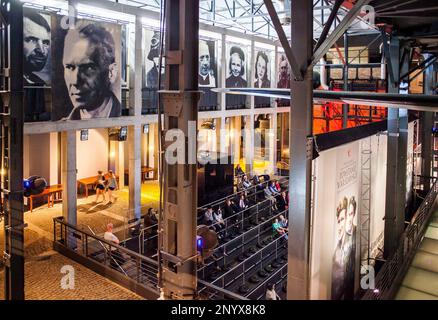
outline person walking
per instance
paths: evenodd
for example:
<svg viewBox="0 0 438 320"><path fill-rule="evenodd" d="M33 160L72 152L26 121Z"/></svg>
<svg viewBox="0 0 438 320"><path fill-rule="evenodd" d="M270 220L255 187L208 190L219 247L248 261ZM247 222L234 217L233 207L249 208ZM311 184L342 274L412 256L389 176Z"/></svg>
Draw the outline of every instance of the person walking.
<svg viewBox="0 0 438 320"><path fill-rule="evenodd" d="M105 176L104 176L102 171L99 170L98 172L98 176L96 182L96 198L95 203L98 203L99 197L101 194L103 198L103 201L106 201L105 196L106 189L105 186Z"/></svg>
<svg viewBox="0 0 438 320"><path fill-rule="evenodd" d="M113 194L114 191L118 189L118 186L116 177L112 170L109 170L108 174L109 174L108 180L107 189L109 196L109 204L111 204L117 200L117 196L116 198Z"/></svg>

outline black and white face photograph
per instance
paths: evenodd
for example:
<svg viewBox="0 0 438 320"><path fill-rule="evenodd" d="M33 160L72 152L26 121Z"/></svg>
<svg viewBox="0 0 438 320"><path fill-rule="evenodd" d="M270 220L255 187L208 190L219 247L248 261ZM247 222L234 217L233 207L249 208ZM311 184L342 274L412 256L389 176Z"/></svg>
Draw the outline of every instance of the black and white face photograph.
<svg viewBox="0 0 438 320"><path fill-rule="evenodd" d="M254 88L271 88L271 61L270 59L271 55L271 51L261 50L256 50L255 56L254 75ZM254 97L254 103L255 107L259 108L266 107L270 107L271 103L271 99L267 97Z"/></svg>
<svg viewBox="0 0 438 320"><path fill-rule="evenodd" d="M254 88L271 88L271 72L270 51L259 50L261 51L256 51L254 79Z"/></svg>
<svg viewBox="0 0 438 320"><path fill-rule="evenodd" d="M216 51L215 41L203 40L201 39L199 42L199 72L198 76L199 82L199 87L217 87L216 76L217 72L216 55L215 49Z"/></svg>
<svg viewBox="0 0 438 320"><path fill-rule="evenodd" d="M247 87L247 70L246 70L248 54L247 53L247 48L243 48L237 45L229 45L229 48L227 56L227 67L226 88L235 87L239 88L243 87Z"/></svg>
<svg viewBox="0 0 438 320"><path fill-rule="evenodd" d="M217 67L217 48L216 41L212 40L200 39L199 44L199 59L198 82L199 88L203 93L200 98L199 107L201 111L206 110L216 110L218 104L217 93L213 92L208 88L215 88L218 86Z"/></svg>
<svg viewBox="0 0 438 320"><path fill-rule="evenodd" d="M51 81L51 16L28 8L23 8L23 55L24 57L23 66L24 86L49 86Z"/></svg>
<svg viewBox="0 0 438 320"><path fill-rule="evenodd" d="M247 77L247 73L248 51L246 47L241 47L235 44L229 44L227 52L227 62L226 85L227 88L243 88L248 86ZM246 96L241 95L237 95L228 94L226 97L226 108L240 108L246 105Z"/></svg>
<svg viewBox="0 0 438 320"><path fill-rule="evenodd" d="M278 58L278 77L277 88L290 88L290 66L286 56L284 53L279 53Z"/></svg>
<svg viewBox="0 0 438 320"><path fill-rule="evenodd" d="M161 39L159 31L147 29L143 29L142 43L143 53L142 76L142 112L147 114L155 112L155 111L158 106L158 92L160 56ZM162 79L161 83L163 88L164 81L165 61L163 57L162 64L161 75Z"/></svg>
<svg viewBox="0 0 438 320"><path fill-rule="evenodd" d="M52 83L53 105L58 107L52 111L52 120L77 120L99 118L119 117L121 113L121 29L120 25L84 20L77 20L74 28L66 29L61 26L61 17L57 17L53 27L53 64Z"/></svg>
<svg viewBox="0 0 438 320"><path fill-rule="evenodd" d="M159 68L160 44L160 35L159 31L143 29L143 46L144 50L143 67L143 88L158 89ZM164 58L163 60L162 76L164 73Z"/></svg>

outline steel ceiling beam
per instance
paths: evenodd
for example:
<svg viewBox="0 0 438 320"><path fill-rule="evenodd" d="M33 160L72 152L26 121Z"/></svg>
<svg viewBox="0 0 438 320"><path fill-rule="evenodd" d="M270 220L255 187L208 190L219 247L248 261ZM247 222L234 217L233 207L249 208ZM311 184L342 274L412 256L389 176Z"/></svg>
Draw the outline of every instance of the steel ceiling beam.
<svg viewBox="0 0 438 320"><path fill-rule="evenodd" d="M358 0L351 10L348 13L335 29L326 40L322 43L320 47L316 50L312 59L311 65L312 67L318 63L319 61L329 50L336 42L347 30L351 24L357 16L363 6L368 4L372 0Z"/></svg>
<svg viewBox="0 0 438 320"><path fill-rule="evenodd" d="M287 38L276 11L274 6L271 0L264 0L265 5L271 18L271 20L277 33L278 37L283 48L292 70L293 76L294 74L295 79L299 80L303 80L304 76L302 70L300 69L295 56L292 51L290 44Z"/></svg>
<svg viewBox="0 0 438 320"><path fill-rule="evenodd" d="M326 39L328 34L337 15L340 7L344 0L336 0L336 1L332 9L329 17L326 23L318 41L318 42L315 47L314 52L319 48Z"/></svg>

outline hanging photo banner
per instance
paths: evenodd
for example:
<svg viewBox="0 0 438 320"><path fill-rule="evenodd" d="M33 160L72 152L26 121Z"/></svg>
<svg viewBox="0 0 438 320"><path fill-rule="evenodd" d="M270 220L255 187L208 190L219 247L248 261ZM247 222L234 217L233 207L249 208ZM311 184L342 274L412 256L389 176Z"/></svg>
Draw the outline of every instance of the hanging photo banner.
<svg viewBox="0 0 438 320"><path fill-rule="evenodd" d="M356 257L356 236L358 209L359 181L358 159L359 151L359 143L353 143L337 150L336 160L336 186L335 184L337 206L334 211L335 227L335 243L333 255L331 293L331 300L352 299L354 295L354 289Z"/></svg>
<svg viewBox="0 0 438 320"><path fill-rule="evenodd" d="M51 115L53 121L66 120L76 120L119 117L121 113L121 25L85 20L77 20L74 27L66 28L62 22L62 17L59 16L52 20L52 96L53 106Z"/></svg>
<svg viewBox="0 0 438 320"><path fill-rule="evenodd" d="M161 43L160 45L160 32L156 30L143 29L143 42L142 46L144 50L142 70L142 113L147 114L156 113L158 106L158 94L159 72L159 60ZM161 71L162 83L164 83L164 58L162 64L163 66Z"/></svg>
<svg viewBox="0 0 438 320"><path fill-rule="evenodd" d="M23 10L23 66L24 86L50 86L51 82L51 16L25 7Z"/></svg>
<svg viewBox="0 0 438 320"><path fill-rule="evenodd" d="M270 61L271 52L263 50L257 50L255 54L254 79L254 88L271 88L271 59ZM270 107L271 103L270 98L264 97L254 97L254 103L256 108Z"/></svg>
<svg viewBox="0 0 438 320"><path fill-rule="evenodd" d="M211 91L211 88L217 88L218 79L217 72L217 48L216 41L210 40L206 40L200 39L199 44L199 63L198 78L199 90L203 92L200 99L199 106L200 111L205 111L209 110L213 111L217 109L218 102L217 101L217 93Z"/></svg>
<svg viewBox="0 0 438 320"><path fill-rule="evenodd" d="M248 50L247 47L242 47L236 44L228 44L227 57L226 88L244 88L248 87L247 76ZM232 95L228 94L226 97L226 107L229 109L236 109L245 107L246 103L246 96L240 95Z"/></svg>
<svg viewBox="0 0 438 320"><path fill-rule="evenodd" d="M277 84L277 88L290 88L291 80L291 69L285 53L279 53L278 56L278 64L277 69L278 67ZM279 99L278 101L278 105L279 107L284 106L288 106L290 105L290 101L286 99Z"/></svg>

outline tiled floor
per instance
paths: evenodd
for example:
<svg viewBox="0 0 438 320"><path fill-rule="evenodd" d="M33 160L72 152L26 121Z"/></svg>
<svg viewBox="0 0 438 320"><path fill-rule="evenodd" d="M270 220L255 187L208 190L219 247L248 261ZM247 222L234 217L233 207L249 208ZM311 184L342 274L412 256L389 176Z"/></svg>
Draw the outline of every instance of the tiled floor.
<svg viewBox="0 0 438 320"><path fill-rule="evenodd" d="M50 253L50 259L40 259L49 253L52 248L53 234L53 218L62 216L62 203L58 202L52 208L42 205L29 212L25 212L25 221L28 225L24 232L25 240L26 280L26 293L28 298L33 299L79 299L113 299L138 298L137 296L114 284L110 281L81 266L58 254ZM126 228L124 226L129 220L128 210L129 206L129 190L125 188L114 193L118 198L116 202L112 204L102 203L94 204L95 195L91 195L87 198L79 196L78 203L77 225L86 228L90 226L95 233L102 234L105 230L107 223L113 223L118 237L123 240ZM75 269L81 270L83 278L78 280L82 287L75 291L62 291L58 286L60 276L59 269L66 264L75 265ZM147 181L142 187L142 214L150 207L157 209L157 202L159 194L159 189L156 181ZM53 277L43 282L37 275L45 276L43 270L52 264ZM0 252L4 252L4 223L0 221ZM2 282L4 276L0 267L0 288L3 288ZM90 288L96 287L95 291L86 292L85 287ZM104 289L106 285L110 290L107 294ZM4 290L0 289L0 299ZM89 286L86 281L90 282Z"/></svg>
<svg viewBox="0 0 438 320"><path fill-rule="evenodd" d="M438 210L437 210L426 232L425 236L406 276L396 297L397 300L438 300Z"/></svg>

